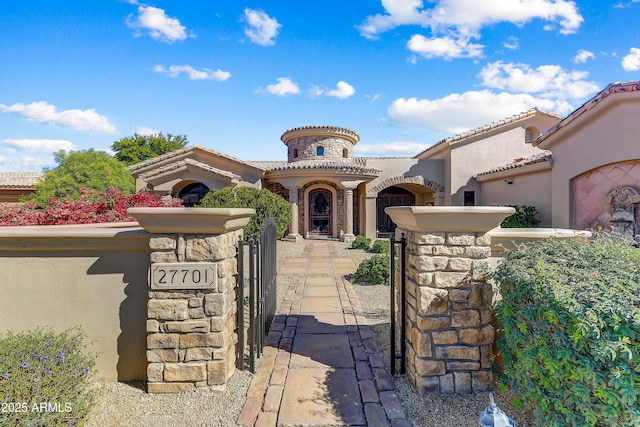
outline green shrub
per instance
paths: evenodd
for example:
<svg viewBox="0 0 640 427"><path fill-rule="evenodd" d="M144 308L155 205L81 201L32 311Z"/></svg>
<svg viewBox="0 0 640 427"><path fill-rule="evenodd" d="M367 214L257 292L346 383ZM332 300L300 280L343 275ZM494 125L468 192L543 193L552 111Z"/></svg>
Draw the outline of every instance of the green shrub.
<svg viewBox="0 0 640 427"><path fill-rule="evenodd" d="M370 248L371 244L371 239L358 235L354 240L352 243L351 248L356 249L360 249L367 250Z"/></svg>
<svg viewBox="0 0 640 427"><path fill-rule="evenodd" d="M370 251L374 253L385 254L390 254L390 240L383 239L385 240L375 240L372 245Z"/></svg>
<svg viewBox="0 0 640 427"><path fill-rule="evenodd" d="M360 281L373 285L387 283L390 276L390 259L389 255L374 255L373 257L363 260L358 267L351 280L355 282Z"/></svg>
<svg viewBox="0 0 640 427"><path fill-rule="evenodd" d="M495 310L503 328L498 343L504 363L504 378L528 406L534 409L539 426L640 426L640 412L638 396L640 389L640 250L607 238L597 238L593 243L577 240L545 240L506 254L493 275L500 286L502 299Z"/></svg>
<svg viewBox="0 0 640 427"><path fill-rule="evenodd" d="M534 228L538 227L540 220L536 218L537 210L534 206L526 205L507 205L516 209L516 212L502 221L501 226L503 228Z"/></svg>
<svg viewBox="0 0 640 427"><path fill-rule="evenodd" d="M277 236L282 237L287 230L291 222L291 205L282 197L266 189L260 189L253 187L242 186L233 188L229 187L223 189L211 191L202 199L197 207L212 208L252 208L256 210L256 214L251 219L244 229L244 233L245 237L256 237L260 232L260 226L269 215L275 219L277 226Z"/></svg>
<svg viewBox="0 0 640 427"><path fill-rule="evenodd" d="M73 328L57 334L48 329L39 329L17 333L9 332L0 335L0 402L3 406L1 415L2 425L39 426L78 425L86 418L96 398L95 392L89 388L94 375L95 355L83 353L87 346L83 344L85 336L79 328Z"/></svg>

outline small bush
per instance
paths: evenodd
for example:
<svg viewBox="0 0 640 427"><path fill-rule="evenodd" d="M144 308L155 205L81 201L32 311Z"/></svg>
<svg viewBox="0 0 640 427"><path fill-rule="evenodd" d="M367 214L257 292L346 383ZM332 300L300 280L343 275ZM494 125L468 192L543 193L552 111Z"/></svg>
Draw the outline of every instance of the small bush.
<svg viewBox="0 0 640 427"><path fill-rule="evenodd" d="M526 205L507 205L516 209L516 212L512 215L504 219L501 224L501 228L534 228L538 227L540 220L536 218L537 210L534 206Z"/></svg>
<svg viewBox="0 0 640 427"><path fill-rule="evenodd" d="M89 388L93 377L96 356L83 353L87 346L82 343L85 337L80 328L72 328L57 335L49 329L40 329L17 333L10 332L0 335L0 404L4 405L2 409L2 425L28 426L80 425L89 413L96 399L95 392Z"/></svg>
<svg viewBox="0 0 640 427"><path fill-rule="evenodd" d="M638 426L640 418L639 398L640 382L640 250L607 238L597 237L593 243L577 240L545 240L506 254L493 275L500 286L502 299L495 310L503 328L498 343L504 363L504 378L528 406L534 409L539 426Z"/></svg>
<svg viewBox="0 0 640 427"><path fill-rule="evenodd" d="M386 283L388 282L390 275L390 259L389 255L374 255L373 257L363 260L359 265L357 270L351 279L353 282L361 281L371 285L376 285Z"/></svg>
<svg viewBox="0 0 640 427"><path fill-rule="evenodd" d="M360 249L367 250L370 248L371 244L371 239L358 235L352 243L351 248L356 249Z"/></svg>
<svg viewBox="0 0 640 427"><path fill-rule="evenodd" d="M280 196L266 189L260 189L253 187L242 186L233 188L229 187L208 192L196 207L209 208L252 208L256 210L256 214L251 219L244 229L244 236L248 238L258 236L260 232L260 227L267 217L271 216L275 219L277 226L277 236L282 237L287 230L291 222L291 206L287 200Z"/></svg>
<svg viewBox="0 0 640 427"><path fill-rule="evenodd" d="M385 254L390 254L390 240L375 240L372 245L370 251L374 253Z"/></svg>

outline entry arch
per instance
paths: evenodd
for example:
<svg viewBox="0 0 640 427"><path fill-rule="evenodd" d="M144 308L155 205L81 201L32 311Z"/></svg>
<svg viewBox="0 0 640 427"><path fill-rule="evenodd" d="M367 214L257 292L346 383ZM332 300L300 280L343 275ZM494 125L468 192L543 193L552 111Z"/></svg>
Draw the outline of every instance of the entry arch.
<svg viewBox="0 0 640 427"><path fill-rule="evenodd" d="M338 195L336 189L331 186L323 184L314 184L305 188L304 195L304 229L305 235L315 236L338 237L337 228L337 219L336 215L337 211L337 203ZM313 195L322 193L325 192L331 197L328 205L329 209L328 213L330 221L329 227L327 233L322 233L314 232L312 222L312 213L310 208Z"/></svg>

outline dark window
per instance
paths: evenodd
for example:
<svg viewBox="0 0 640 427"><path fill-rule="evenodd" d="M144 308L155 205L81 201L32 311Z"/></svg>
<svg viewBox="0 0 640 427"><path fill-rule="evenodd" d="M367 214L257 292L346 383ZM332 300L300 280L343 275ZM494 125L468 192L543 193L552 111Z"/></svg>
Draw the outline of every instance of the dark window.
<svg viewBox="0 0 640 427"><path fill-rule="evenodd" d="M324 156L324 147L320 146L319 145L316 149L316 154L318 157L323 156Z"/></svg>
<svg viewBox="0 0 640 427"><path fill-rule="evenodd" d="M343 158L348 158L348 149L344 148L343 151Z"/></svg>
<svg viewBox="0 0 640 427"><path fill-rule="evenodd" d="M296 158L298 157L298 149L294 149L293 152L293 157Z"/></svg>
<svg viewBox="0 0 640 427"><path fill-rule="evenodd" d="M474 206L475 204L475 191L464 191L464 206Z"/></svg>
<svg viewBox="0 0 640 427"><path fill-rule="evenodd" d="M210 190L207 186L201 183L193 183L186 186L178 193L178 197L182 199L184 206L190 207L200 202L200 201Z"/></svg>

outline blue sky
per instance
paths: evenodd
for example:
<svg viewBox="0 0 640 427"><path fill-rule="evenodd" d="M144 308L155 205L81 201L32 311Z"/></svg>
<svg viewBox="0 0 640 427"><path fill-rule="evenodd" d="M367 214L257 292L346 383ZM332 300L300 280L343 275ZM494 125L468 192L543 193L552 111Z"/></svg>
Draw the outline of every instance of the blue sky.
<svg viewBox="0 0 640 427"><path fill-rule="evenodd" d="M52 153L58 150L110 149L112 142L136 132L186 134L191 144L202 145L245 160L286 160L286 149L279 138L287 129L311 125L331 125L349 128L361 134L356 156L410 156L451 135L536 107L565 116L610 83L640 79L640 0L472 0L236 1L36 0L1 2L0 13L0 171L38 171L55 165Z"/></svg>

